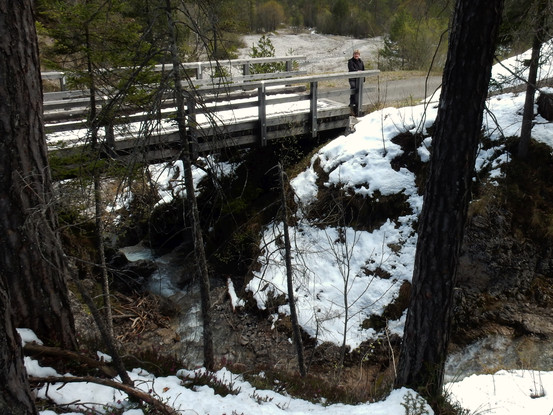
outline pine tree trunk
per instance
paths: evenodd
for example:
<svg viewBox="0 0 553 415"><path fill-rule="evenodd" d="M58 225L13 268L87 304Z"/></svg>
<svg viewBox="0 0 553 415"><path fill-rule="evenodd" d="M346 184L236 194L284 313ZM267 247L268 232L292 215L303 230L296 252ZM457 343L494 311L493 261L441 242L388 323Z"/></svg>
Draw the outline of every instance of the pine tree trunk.
<svg viewBox="0 0 553 415"><path fill-rule="evenodd" d="M106 263L103 239L104 235L103 216L102 218L103 207L101 190L100 173L95 167L93 172L94 192L96 246L98 254L99 265L102 275L102 290L104 305L104 315L107 331L112 338L114 337L112 311L110 296L109 278ZM94 152L100 152L100 147L98 141L98 128L99 130L98 116L96 108L96 85L93 70L91 51L92 46L90 38L88 26L85 31L85 35L87 47L87 68L89 79L90 110L89 115L89 128L91 139L91 146Z"/></svg>
<svg viewBox="0 0 553 415"><path fill-rule="evenodd" d="M4 276L0 274L0 383L2 386L0 389L0 414L32 414L36 413L36 409L34 405L34 399L31 395L30 387L27 379L27 375L23 363L23 359L21 347L21 341L11 322L8 296L5 285Z"/></svg>
<svg viewBox="0 0 553 415"><path fill-rule="evenodd" d="M31 1L1 1L0 7L0 127L0 269L5 277L15 326L31 328L43 341L71 349L76 348L75 332L66 283L68 269L57 231L57 220L52 205L52 186L48 162L42 115L42 90L37 38Z"/></svg>
<svg viewBox="0 0 553 415"><path fill-rule="evenodd" d="M539 65L540 50L547 34L546 23L549 16L546 11L548 0L538 0L536 15L536 24L532 47L526 91L525 102L523 112L523 117L521 127L521 133L518 148L518 156L523 159L527 157L530 143L532 127L534 115L534 105L535 93L537 85L537 77Z"/></svg>
<svg viewBox="0 0 553 415"><path fill-rule="evenodd" d="M496 37L504 0L492 0L484 2L475 0L458 0L452 22L447 62L444 70L442 91L433 139L430 173L425 189L423 209L420 220L411 295L401 350L396 387L405 386L418 390L432 399L442 394L445 359L449 340L453 303L453 295L460 249L470 196L470 188L481 130L484 104L487 94Z"/></svg>

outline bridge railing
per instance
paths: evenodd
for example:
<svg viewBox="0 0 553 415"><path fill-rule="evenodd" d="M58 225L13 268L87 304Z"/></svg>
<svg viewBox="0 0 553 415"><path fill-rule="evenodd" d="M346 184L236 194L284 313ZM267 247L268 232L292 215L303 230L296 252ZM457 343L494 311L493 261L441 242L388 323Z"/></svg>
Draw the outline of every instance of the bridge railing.
<svg viewBox="0 0 553 415"><path fill-rule="evenodd" d="M368 71L348 72L308 76L293 77L285 79L276 79L260 80L249 82L247 86L231 84L224 86L228 92L243 90L245 87L257 90L257 100L238 104L231 104L228 108L218 107L219 111L226 109L233 109L253 107L257 107L257 117L259 121L259 137L261 146L267 143L267 106L285 103L291 104L295 102L308 100L311 131L311 136L315 137L318 133L317 125L319 107L318 103L321 99L347 95L355 95L357 108L359 108L359 115L362 115L364 106L363 99L365 84L365 77L379 75L380 70L366 70ZM332 80L344 80L348 88L320 89L319 83ZM306 86L304 93L299 93L291 88L286 96L280 96L274 92L274 87L297 86ZM204 96L220 93L221 85L204 85L197 90ZM188 112L192 114L198 111L202 112L210 108L194 108L198 105L193 100L188 103ZM358 79L355 89L350 89L347 80L353 78ZM197 124L193 120L190 125ZM270 95L278 95L273 97Z"/></svg>
<svg viewBox="0 0 553 415"><path fill-rule="evenodd" d="M306 72L297 70L297 67L300 63L306 60L306 56L302 55L290 55L292 56L278 57L248 58L214 61L207 61L189 62L181 63L181 67L189 73L191 77L197 80L208 79L219 76L220 69L225 68L227 77L235 77L236 68L245 81L252 77L251 70L255 65L272 64L283 64L284 70L276 72L272 74L258 74L254 77L282 77L298 75ZM61 92L67 90L67 79L70 74L62 71L46 71L41 73L42 80L58 81ZM173 64L159 64L154 66L153 70L157 72L172 71Z"/></svg>
<svg viewBox="0 0 553 415"><path fill-rule="evenodd" d="M349 126L349 108L344 104L332 99L357 94L358 106L362 116L365 78L379 74L378 69L352 73L348 72L310 76L300 76L283 79L271 79L237 83L210 80L209 82L186 89L186 120L187 132L195 153L208 151L212 149L257 143L263 147L269 140L281 137L306 134L315 137L322 131ZM90 101L87 96L58 100L45 100L44 107L47 133L67 131L72 129L85 128ZM117 124L130 124L164 117L168 119L174 118L176 112L169 110L165 113L149 114L126 109L121 111L103 125L105 129L106 145L114 154L119 152L129 154L137 144L136 136L115 137L114 128ZM179 143L178 133L174 130L161 133L154 140L158 145ZM334 80L343 81L344 88L320 88L319 83ZM175 108L175 101L170 93L162 104L166 108ZM357 89L349 89L349 78L358 78ZM99 109L110 101L104 97L97 97ZM293 112L285 110L296 103L301 103Z"/></svg>

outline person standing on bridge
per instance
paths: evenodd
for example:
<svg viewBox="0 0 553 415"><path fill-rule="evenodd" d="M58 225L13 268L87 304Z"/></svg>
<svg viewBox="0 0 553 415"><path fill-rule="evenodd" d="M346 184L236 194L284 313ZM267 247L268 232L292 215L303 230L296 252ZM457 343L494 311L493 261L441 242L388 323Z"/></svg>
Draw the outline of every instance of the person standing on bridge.
<svg viewBox="0 0 553 415"><path fill-rule="evenodd" d="M353 52L353 56L348 61L348 72L365 71L364 63L360 57L360 52L357 48ZM357 101L358 103L358 94L353 92L350 96L350 102L349 106L353 117L358 115ZM350 89L357 89L359 80L358 78L350 78L349 81Z"/></svg>

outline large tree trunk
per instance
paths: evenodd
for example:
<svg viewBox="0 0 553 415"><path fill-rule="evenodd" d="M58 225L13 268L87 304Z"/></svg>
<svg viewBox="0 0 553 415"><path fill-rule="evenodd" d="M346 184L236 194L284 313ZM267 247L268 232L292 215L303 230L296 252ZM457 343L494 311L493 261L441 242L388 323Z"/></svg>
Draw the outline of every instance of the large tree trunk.
<svg viewBox="0 0 553 415"><path fill-rule="evenodd" d="M504 0L457 0L450 37L448 56L443 77L443 85L433 139L430 172L426 186L419 228L411 297L401 350L396 387L405 386L421 391L426 397L438 397L442 391L444 366L450 334L453 296L460 248L465 224L476 155L482 124L482 116L489 83L495 41Z"/></svg>
<svg viewBox="0 0 553 415"><path fill-rule="evenodd" d="M68 348L76 348L75 331L66 288L67 266L60 244L55 213L52 208L51 181L48 165L42 118L42 95L38 45L31 0L12 1L2 0L0 4L0 107L0 267L7 281L14 325L32 329L43 340Z"/></svg>
<svg viewBox="0 0 553 415"><path fill-rule="evenodd" d="M20 338L12 324L10 316L9 301L5 285L4 273L0 271L0 383L2 386L0 389L0 414L19 414L24 415L37 413L34 404L34 399L31 394L26 372L23 363Z"/></svg>

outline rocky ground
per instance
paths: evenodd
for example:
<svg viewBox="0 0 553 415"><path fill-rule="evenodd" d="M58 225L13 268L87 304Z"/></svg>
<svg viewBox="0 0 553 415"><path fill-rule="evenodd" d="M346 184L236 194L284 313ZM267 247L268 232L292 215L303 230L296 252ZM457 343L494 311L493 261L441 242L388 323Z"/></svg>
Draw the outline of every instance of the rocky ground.
<svg viewBox="0 0 553 415"><path fill-rule="evenodd" d="M553 353L548 346L553 330L553 295L551 250L517 234L513 228L512 213L494 204L489 205L470 216L460 263L453 335L451 349L452 353L462 352L468 345L499 335L503 340L495 344L485 343L463 363L473 371L486 371L509 367L530 367L550 370L553 366ZM135 356L136 366L142 367L141 356L176 356L183 367L192 368L202 366L201 329L199 322L198 294L191 289L179 298L167 299L146 294L142 296L127 296L117 293L114 311L117 334L125 354ZM257 373L262 370L271 370L286 373L296 373L296 357L291 338L291 328L287 319L281 319L274 325L269 314L250 307L233 309L225 285L213 288L213 330L217 364L231 367L242 373ZM399 345L399 339L387 339L383 336L378 342L369 343L348 357L345 369L342 373L344 386L366 392L368 385L375 385L383 379L391 379L394 361ZM326 344L315 348L312 339L305 338L306 358L311 372L327 378L338 375L339 347ZM88 313L78 313L78 333L88 336L94 326ZM497 353L496 360L482 354ZM456 365L452 370L460 370Z"/></svg>

